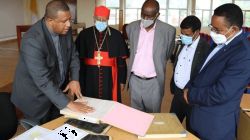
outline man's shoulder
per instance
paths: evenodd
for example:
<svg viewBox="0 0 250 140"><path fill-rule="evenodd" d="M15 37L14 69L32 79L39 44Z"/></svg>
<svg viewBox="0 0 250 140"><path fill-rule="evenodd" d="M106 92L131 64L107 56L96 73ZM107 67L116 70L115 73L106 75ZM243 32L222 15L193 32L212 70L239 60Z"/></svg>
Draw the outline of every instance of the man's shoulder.
<svg viewBox="0 0 250 140"><path fill-rule="evenodd" d="M176 30L176 28L171 25L164 22L160 20L157 20L156 22L156 26L158 26L161 30L165 31L166 30L173 32L177 31Z"/></svg>
<svg viewBox="0 0 250 140"><path fill-rule="evenodd" d="M80 33L84 34L85 33L93 32L93 26L86 28L81 31Z"/></svg>
<svg viewBox="0 0 250 140"><path fill-rule="evenodd" d="M109 27L109 28L111 32L112 33L116 34L120 34L122 33L118 30L112 27Z"/></svg>
<svg viewBox="0 0 250 140"><path fill-rule="evenodd" d="M136 20L138 21L134 21L128 24L127 27L127 28L138 27L140 24L140 20Z"/></svg>
<svg viewBox="0 0 250 140"><path fill-rule="evenodd" d="M43 35L42 24L42 20L40 20L37 22L33 25L32 25L28 31L24 33L23 37L22 38L23 40L32 39L41 39L42 35Z"/></svg>
<svg viewBox="0 0 250 140"><path fill-rule="evenodd" d="M202 37L200 35L200 38L198 44L199 44L204 47L210 47L209 42Z"/></svg>

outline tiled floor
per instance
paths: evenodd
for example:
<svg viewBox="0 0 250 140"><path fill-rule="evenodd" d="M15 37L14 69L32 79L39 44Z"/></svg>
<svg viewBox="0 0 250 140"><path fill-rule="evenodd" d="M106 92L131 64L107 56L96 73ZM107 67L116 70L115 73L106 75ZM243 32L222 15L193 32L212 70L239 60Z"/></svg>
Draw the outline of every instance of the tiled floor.
<svg viewBox="0 0 250 140"><path fill-rule="evenodd" d="M11 92L11 87L13 79L15 68L16 64L17 64L19 52L18 53L17 42L15 41L12 41L8 42L0 43L0 91L4 91ZM172 96L170 93L169 87L169 83L172 73L172 64L170 63L168 63L167 68L167 73L165 87L165 94L164 98L162 102L162 112L169 112L169 108L171 103L172 97ZM122 95L122 100L124 104L129 105L130 105L129 97L129 93L128 92L124 92ZM21 133L25 130L20 126L19 125L16 135Z"/></svg>

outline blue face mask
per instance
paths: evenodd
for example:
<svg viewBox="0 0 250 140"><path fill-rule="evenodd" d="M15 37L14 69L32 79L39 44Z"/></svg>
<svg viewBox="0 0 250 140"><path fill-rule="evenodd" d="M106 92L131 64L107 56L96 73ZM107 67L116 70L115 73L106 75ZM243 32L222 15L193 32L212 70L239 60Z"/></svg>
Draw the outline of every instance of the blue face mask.
<svg viewBox="0 0 250 140"><path fill-rule="evenodd" d="M100 32L104 31L107 27L107 25L108 27L107 22L97 21L95 22L95 26L99 32Z"/></svg>
<svg viewBox="0 0 250 140"><path fill-rule="evenodd" d="M183 44L188 45L192 44L193 40L191 39L194 38L189 36L183 35L179 36L181 37L181 40Z"/></svg>

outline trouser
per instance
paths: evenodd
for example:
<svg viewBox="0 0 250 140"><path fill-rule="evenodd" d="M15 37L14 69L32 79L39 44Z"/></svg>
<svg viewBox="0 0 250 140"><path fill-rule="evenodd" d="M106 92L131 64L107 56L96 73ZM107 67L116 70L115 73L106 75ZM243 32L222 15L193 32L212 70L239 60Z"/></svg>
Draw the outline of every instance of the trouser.
<svg viewBox="0 0 250 140"><path fill-rule="evenodd" d="M133 74L132 73L129 84L131 96L131 106L136 109L146 112L151 113L159 113L161 109L162 96L160 92L160 87L156 77L154 78L143 79L138 77Z"/></svg>

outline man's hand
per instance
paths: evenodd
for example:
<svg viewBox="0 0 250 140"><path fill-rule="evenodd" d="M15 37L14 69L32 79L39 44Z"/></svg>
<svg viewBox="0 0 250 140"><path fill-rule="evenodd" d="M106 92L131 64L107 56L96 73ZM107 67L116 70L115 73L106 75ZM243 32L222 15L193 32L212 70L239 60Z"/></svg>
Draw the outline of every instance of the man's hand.
<svg viewBox="0 0 250 140"><path fill-rule="evenodd" d="M78 99L82 98L81 90L80 85L78 81L71 81L66 87L63 92L67 92L68 91L69 96L73 96L73 98L75 94Z"/></svg>
<svg viewBox="0 0 250 140"><path fill-rule="evenodd" d="M67 106L70 110L77 112L86 113L93 112L94 110L94 108L87 105L87 103L81 102L76 102L70 101Z"/></svg>
<svg viewBox="0 0 250 140"><path fill-rule="evenodd" d="M187 95L188 97L188 89L184 89L183 93L184 91L183 95L184 99L185 100L187 104L189 104L188 99Z"/></svg>
<svg viewBox="0 0 250 140"><path fill-rule="evenodd" d="M123 91L125 88L125 84L120 84L121 91Z"/></svg>

